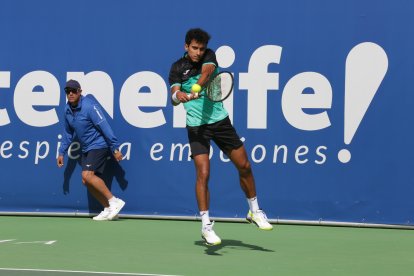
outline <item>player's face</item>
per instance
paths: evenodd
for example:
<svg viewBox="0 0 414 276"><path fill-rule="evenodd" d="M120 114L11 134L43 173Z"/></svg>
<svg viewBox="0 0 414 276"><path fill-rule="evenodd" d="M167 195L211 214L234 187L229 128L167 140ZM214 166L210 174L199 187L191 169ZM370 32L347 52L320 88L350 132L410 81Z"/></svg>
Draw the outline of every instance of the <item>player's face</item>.
<svg viewBox="0 0 414 276"><path fill-rule="evenodd" d="M66 88L65 90L67 97L68 101L71 105L76 106L78 103L81 96L81 91L80 89L76 89Z"/></svg>
<svg viewBox="0 0 414 276"><path fill-rule="evenodd" d="M193 62L198 62L201 60L205 53L206 49L206 44L201 43L194 40L192 40L190 44L185 44L185 50L186 50L188 55L186 56Z"/></svg>

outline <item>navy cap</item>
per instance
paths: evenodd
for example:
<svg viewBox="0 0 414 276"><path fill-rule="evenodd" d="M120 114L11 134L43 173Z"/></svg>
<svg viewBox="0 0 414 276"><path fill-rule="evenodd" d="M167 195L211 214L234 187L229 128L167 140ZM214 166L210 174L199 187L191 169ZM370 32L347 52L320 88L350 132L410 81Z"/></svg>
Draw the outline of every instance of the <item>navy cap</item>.
<svg viewBox="0 0 414 276"><path fill-rule="evenodd" d="M74 80L70 79L72 80L68 80L66 83L65 89L66 88L80 89L81 87L78 81Z"/></svg>

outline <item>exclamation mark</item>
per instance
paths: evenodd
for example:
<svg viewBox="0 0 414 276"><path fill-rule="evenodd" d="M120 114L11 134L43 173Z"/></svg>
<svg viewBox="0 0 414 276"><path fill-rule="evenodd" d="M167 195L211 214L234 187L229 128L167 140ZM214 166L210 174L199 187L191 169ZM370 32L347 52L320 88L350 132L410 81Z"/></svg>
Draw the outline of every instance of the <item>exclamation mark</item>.
<svg viewBox="0 0 414 276"><path fill-rule="evenodd" d="M346 145L350 144L359 126L387 71L388 67L388 58L384 50L377 44L369 42L365 42L357 45L349 53L346 60L345 85L345 98L344 121L344 141ZM349 162L351 158L350 150L343 149L338 152L338 158L340 162L345 163Z"/></svg>

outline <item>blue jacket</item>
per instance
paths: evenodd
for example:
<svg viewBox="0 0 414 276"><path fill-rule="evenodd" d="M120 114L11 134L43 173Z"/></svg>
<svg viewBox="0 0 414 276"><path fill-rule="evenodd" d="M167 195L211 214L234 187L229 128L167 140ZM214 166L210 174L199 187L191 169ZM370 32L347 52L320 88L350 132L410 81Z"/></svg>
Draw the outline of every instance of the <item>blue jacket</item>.
<svg viewBox="0 0 414 276"><path fill-rule="evenodd" d="M59 148L59 155L64 155L67 151L74 138L75 133L80 142L83 154L93 149L97 149L110 148L112 152L119 148L119 143L103 113L101 108L96 99L91 95L87 95L85 96L81 96L78 105L73 111L69 103L66 104L65 109L65 124L62 142Z"/></svg>

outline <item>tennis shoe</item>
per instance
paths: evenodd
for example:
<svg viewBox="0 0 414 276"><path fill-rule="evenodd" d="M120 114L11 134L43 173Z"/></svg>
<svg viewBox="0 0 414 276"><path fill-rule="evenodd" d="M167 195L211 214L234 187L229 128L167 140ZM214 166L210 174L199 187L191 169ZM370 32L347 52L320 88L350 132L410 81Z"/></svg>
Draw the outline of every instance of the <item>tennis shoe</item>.
<svg viewBox="0 0 414 276"><path fill-rule="evenodd" d="M202 228L202 237L206 243L206 244L211 246L213 245L217 245L221 244L221 240L216 234L213 229L214 222L210 224L208 224Z"/></svg>
<svg viewBox="0 0 414 276"><path fill-rule="evenodd" d="M108 207L109 211L107 218L108 220L112 220L116 219L118 214L121 210L124 207L125 203L124 201L118 198L117 197L114 201L110 202L110 206Z"/></svg>
<svg viewBox="0 0 414 276"><path fill-rule="evenodd" d="M108 220L109 210L109 209L107 206L106 208L96 216L95 216L91 219L98 221L104 221Z"/></svg>
<svg viewBox="0 0 414 276"><path fill-rule="evenodd" d="M266 215L263 210L260 210L260 209L255 212L254 213L249 210L246 219L249 223L255 223L258 228L262 230L272 230L273 228L273 226L269 223Z"/></svg>

